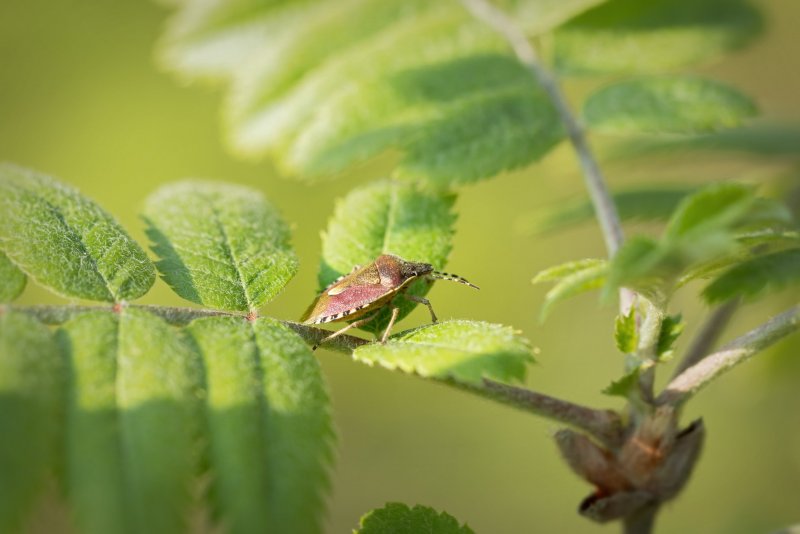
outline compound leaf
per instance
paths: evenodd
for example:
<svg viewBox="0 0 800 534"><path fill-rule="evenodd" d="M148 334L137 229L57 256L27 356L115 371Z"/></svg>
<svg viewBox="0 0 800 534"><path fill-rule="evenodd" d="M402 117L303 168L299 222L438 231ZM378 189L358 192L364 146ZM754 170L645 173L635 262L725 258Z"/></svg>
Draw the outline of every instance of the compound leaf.
<svg viewBox="0 0 800 534"><path fill-rule="evenodd" d="M52 472L56 459L59 430L59 408L62 402L63 368L60 354L48 328L29 316L18 312L6 311L0 314L0 436L0 530L4 532L22 531L24 519L32 508L48 474Z"/></svg>
<svg viewBox="0 0 800 534"><path fill-rule="evenodd" d="M422 377L453 380L462 383L478 385L484 377L507 382L524 380L527 364L533 361L528 341L517 334L511 327L482 322L458 320L437 323L406 331L390 337L385 345L376 343L359 346L352 355L356 360L371 365L378 364L389 369L418 374Z"/></svg>
<svg viewBox="0 0 800 534"><path fill-rule="evenodd" d="M382 254L394 254L406 260L430 263L437 269L443 268L452 245L452 237L455 218L452 208L455 199L454 195L420 188L411 184L388 181L380 181L355 190L337 202L334 213L322 238L322 258L319 276L320 289L325 287L336 278L351 271L354 266L369 263ZM380 331L387 325L389 313L387 309L364 327L372 331ZM428 292L429 284L421 280L411 285L408 293L420 296ZM401 310L400 317L407 315L416 305L403 299L400 303Z"/></svg>
<svg viewBox="0 0 800 534"><path fill-rule="evenodd" d="M756 109L754 103L740 92L719 82L695 77L674 76L670 77L647 78L625 81L604 87L590 96L584 104L583 115L590 128L609 133L652 133L685 134L707 132L739 126L746 119L755 115Z"/></svg>
<svg viewBox="0 0 800 534"><path fill-rule="evenodd" d="M327 469L331 462L333 436L328 397L318 363L303 340L275 320L262 318L254 322L228 317L214 317L195 320L187 328L205 362L207 386L206 418L208 422L210 449L210 465L215 487L213 492L224 523L234 532L256 532L265 530L303 534L321 532L324 490L330 486Z"/></svg>
<svg viewBox="0 0 800 534"><path fill-rule="evenodd" d="M458 520L445 512L439 512L427 506L416 505L412 508L402 503L388 503L382 508L373 510L364 515L361 519L359 529L355 530L353 534L474 534L473 530L465 524L460 526Z"/></svg>
<svg viewBox="0 0 800 534"><path fill-rule="evenodd" d="M0 164L0 247L17 266L39 283L64 296L103 301L133 300L147 292L155 280L155 269L140 246L134 242L116 221L100 207L74 189L41 174L8 164Z"/></svg>
<svg viewBox="0 0 800 534"><path fill-rule="evenodd" d="M769 290L777 290L800 282L800 249L794 248L755 257L747 261L735 265L722 273L704 289L702 294L706 301L710 303L721 302L737 296L752 298Z"/></svg>
<svg viewBox="0 0 800 534"><path fill-rule="evenodd" d="M396 175L451 185L475 181L537 160L564 137L553 106L514 58L502 40L455 1L431 2L420 0L347 0L308 2L259 2L252 0L211 2L187 1L169 27L162 56L167 66L184 76L223 79L231 83L226 112L232 146L243 155L273 155L288 172L306 177L328 174L392 148L404 154ZM548 31L601 0L522 0L509 7L531 37Z"/></svg>
<svg viewBox="0 0 800 534"><path fill-rule="evenodd" d="M25 274L17 268L5 254L0 249L0 303L11 302L20 295L26 286L27 278Z"/></svg>
<svg viewBox="0 0 800 534"><path fill-rule="evenodd" d="M153 250L161 259L157 265L165 281L182 297L193 302L222 309L245 311L255 310L278 294L297 271L298 261L289 241L289 229L276 210L259 192L245 187L204 181L185 181L164 186L147 199L144 214Z"/></svg>
<svg viewBox="0 0 800 534"><path fill-rule="evenodd" d="M555 64L561 71L569 73L619 73L668 71L714 58L729 50L741 47L760 31L763 24L759 12L748 2L741 0L650 0L643 2L636 0L617 0L604 3L573 19L555 32L554 45Z"/></svg>

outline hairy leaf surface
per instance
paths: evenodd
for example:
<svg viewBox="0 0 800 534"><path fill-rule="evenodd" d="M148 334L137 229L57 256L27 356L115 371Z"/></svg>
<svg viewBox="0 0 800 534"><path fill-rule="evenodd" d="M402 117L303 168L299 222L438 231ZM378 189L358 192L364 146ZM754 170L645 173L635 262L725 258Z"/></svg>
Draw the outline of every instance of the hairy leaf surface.
<svg viewBox="0 0 800 534"><path fill-rule="evenodd" d="M245 311L255 310L278 294L297 271L298 261L289 241L289 229L276 210L259 192L244 187L204 181L184 181L162 187L147 200L144 213L153 250L161 259L157 265L164 279L182 297L193 302L222 309Z"/></svg>
<svg viewBox="0 0 800 534"><path fill-rule="evenodd" d="M746 43L761 30L762 22L760 14L749 2L737 0L615 0L605 3L573 19L555 33L554 46L555 63L560 70L570 73L611 73L656 72L672 70L712 59L726 51L738 48Z"/></svg>
<svg viewBox="0 0 800 534"><path fill-rule="evenodd" d="M49 330L36 320L22 313L7 311L0 314L0 437L0 532L17 532L22 530L23 522L34 505L48 474L51 473L56 462L57 446L60 434L59 407L62 403L63 368L60 354Z"/></svg>
<svg viewBox="0 0 800 534"><path fill-rule="evenodd" d="M165 39L162 56L166 65L183 76L219 78L231 83L225 112L233 148L246 155L272 154L289 173L310 176L328 174L392 148L403 153L397 175L449 185L471 182L530 163L543 156L564 137L552 105L510 53L503 41L455 0L431 2L420 0L330 0L298 2L258 2L251 0L216 2L197 0L187 2L174 19ZM545 33L602 0L518 0L507 6L531 37Z"/></svg>
<svg viewBox="0 0 800 534"><path fill-rule="evenodd" d="M0 303L8 302L12 301L20 295L26 286L27 278L25 274L17 268L5 254L0 249Z"/></svg>
<svg viewBox="0 0 800 534"><path fill-rule="evenodd" d="M214 317L195 320L187 329L205 362L207 389L207 417L210 446L210 465L215 487L214 495L224 523L234 532L257 532L265 530L303 534L320 532L325 492L329 484L327 469L331 462L333 434L328 397L318 363L303 340L275 320L263 318L251 323L239 318Z"/></svg>
<svg viewBox="0 0 800 534"><path fill-rule="evenodd" d="M454 195L423 189L413 185L391 181L380 181L355 190L337 202L334 213L322 238L322 258L319 276L320 290L341 275L351 272L354 266L369 263L382 254L394 254L406 260L430 263L437 269L443 269L452 246L452 237L455 218L452 208L455 199ZM386 326L389 314L388 310L363 328L377 332ZM408 293L421 296L428 292L429 284L423 280L411 285ZM400 319L414 308L415 304L399 298L401 309Z"/></svg>
<svg viewBox="0 0 800 534"><path fill-rule="evenodd" d="M616 83L605 87L590 95L584 104L583 115L590 128L603 132L627 134L632 133L654 133L685 134L712 131L740 126L744 121L756 114L756 107L750 99L734 88L712 80L685 76L673 76L636 79Z"/></svg>
<svg viewBox="0 0 800 534"><path fill-rule="evenodd" d="M124 533L143 530L161 533L183 532L190 501L189 489L195 480L201 422L197 397L201 386L202 372L198 362L177 331L155 316L141 310L125 309L122 313L92 312L79 315L63 325L57 334L71 370L66 413L66 488L76 525L81 532L103 534Z"/></svg>
<svg viewBox="0 0 800 534"><path fill-rule="evenodd" d="M465 524L460 526L458 520L445 512L439 512L427 506L416 505L412 508L402 503L388 503L382 508L370 511L361 518L359 529L355 530L353 534L474 534L473 530Z"/></svg>
<svg viewBox="0 0 800 534"><path fill-rule="evenodd" d="M142 248L134 242L116 221L100 207L74 189L58 182L47 176L9 164L0 164L0 247L17 266L39 283L64 296L103 301L131 300L140 297L149 290L155 280L155 269Z"/></svg>
<svg viewBox="0 0 800 534"><path fill-rule="evenodd" d="M385 345L374 343L358 347L352 356L357 360L371 365L378 364L389 369L418 374L423 377L445 379L470 384L480 384L483 377L507 382L524 380L527 364L533 360L528 342L509 327L495 324L472 321L455 320L437 323L406 331L390 337Z"/></svg>

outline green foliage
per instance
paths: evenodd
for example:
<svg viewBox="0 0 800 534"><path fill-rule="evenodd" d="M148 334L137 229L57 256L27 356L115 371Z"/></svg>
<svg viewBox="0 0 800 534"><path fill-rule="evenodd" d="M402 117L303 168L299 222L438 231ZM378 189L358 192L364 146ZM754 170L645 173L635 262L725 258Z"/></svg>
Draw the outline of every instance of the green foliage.
<svg viewBox="0 0 800 534"><path fill-rule="evenodd" d="M622 376L622 377L614 381L608 386L601 391L604 395L615 396L629 399L638 393L639 378L642 370L642 367L637 367Z"/></svg>
<svg viewBox="0 0 800 534"><path fill-rule="evenodd" d="M555 32L554 56L557 69L569 73L612 73L657 72L674 69L706 61L744 44L760 31L762 24L761 16L750 3L740 0L612 0L604 3L572 20Z"/></svg>
<svg viewBox="0 0 800 534"><path fill-rule="evenodd" d="M328 405L328 398L318 363L303 340L275 320L263 318L251 323L233 317L210 317L195 321L187 328L205 364L210 466L215 488L214 494L224 522L232 532L260 532L267 528L276 532L309 533L320 532L323 507L323 491L328 485L327 468L332 459L333 433Z"/></svg>
<svg viewBox="0 0 800 534"><path fill-rule="evenodd" d="M627 315L619 315L615 321L615 331L614 335L617 348L624 354L632 354L636 351L638 344L638 338L637 315L633 307Z"/></svg>
<svg viewBox="0 0 800 534"><path fill-rule="evenodd" d="M563 133L554 108L526 70L510 55L501 39L471 16L458 1L428 2L420 0L356 0L295 3L260 3L249 0L215 4L194 0L183 6L168 30L161 55L166 66L183 76L218 78L231 84L226 113L232 145L240 152L251 155L273 154L288 172L308 176L331 173L392 148L404 154L394 174L449 185L472 182L538 160L562 139ZM545 32L592 6L599 0L546 1L520 0L511 7L531 37Z"/></svg>
<svg viewBox="0 0 800 534"><path fill-rule="evenodd" d="M590 96L584 104L583 115L590 128L609 133L659 133L682 134L712 131L739 126L746 119L755 115L756 109L752 101L737 90L715 81L693 77L670 76L635 79L616 83L602 88Z"/></svg>
<svg viewBox="0 0 800 534"><path fill-rule="evenodd" d="M612 197L621 220L625 221L638 219L647 220L658 220L667 219L683 198L695 191L697 187L672 187L656 188L648 186L643 188L631 189L614 193ZM571 202L563 202L558 205L538 213L530 227L536 234L545 234L557 231L592 220L594 216L594 209L589 199L582 199Z"/></svg>
<svg viewBox="0 0 800 534"><path fill-rule="evenodd" d="M713 303L721 302L739 296L750 298L760 295L769 290L780 290L790 285L800 283L800 249L794 248L755 257L747 261L736 264L726 270L705 288L702 293L706 301Z"/></svg>
<svg viewBox="0 0 800 534"><path fill-rule="evenodd" d="M595 259L585 259L565 263L542 271L533 278L533 284L548 281L553 281L557 283L547 292L540 314L540 320L544 320L548 315L555 304L567 298L604 286L608 272L608 261Z"/></svg>
<svg viewBox="0 0 800 534"><path fill-rule="evenodd" d="M27 278L25 274L16 267L4 253L0 249L0 303L8 302L12 301L20 295L26 286Z"/></svg>
<svg viewBox="0 0 800 534"><path fill-rule="evenodd" d="M479 385L484 377L507 382L524 380L527 363L533 361L528 342L510 327L482 322L457 320L437 323L402 332L391 337L385 345L376 343L360 346L353 353L354 359L370 365L378 364L389 369L418 374L423 377L453 380L458 383Z"/></svg>
<svg viewBox="0 0 800 534"><path fill-rule="evenodd" d="M279 293L297 271L298 261L289 243L289 229L277 212L259 192L244 187L210 182L186 181L164 186L148 198L145 209L145 219L148 224L147 234L153 242L153 250L161 259L157 265L166 282L182 297L196 303L228 310L250 311L255 310Z"/></svg>
<svg viewBox="0 0 800 534"><path fill-rule="evenodd" d="M47 328L37 321L21 313L6 311L0 313L0 437L0 532L16 532L20 530L22 522L34 504L48 473L51 472L56 461L57 446L60 429L58 418L59 407L62 403L62 381L63 371L60 353Z"/></svg>
<svg viewBox="0 0 800 534"><path fill-rule="evenodd" d="M675 342L683 331L685 325L680 314L665 317L662 322L656 346L656 356L659 362L671 357Z"/></svg>
<svg viewBox="0 0 800 534"><path fill-rule="evenodd" d="M41 174L8 164L0 164L0 247L16 265L39 283L64 296L103 301L131 300L139 297L148 291L155 279L154 267L140 246L133 241L114 219L98 206L75 190Z"/></svg>
<svg viewBox="0 0 800 534"><path fill-rule="evenodd" d="M401 503L388 503L382 508L373 510L363 516L360 522L360 528L353 531L354 534L474 534L473 530L465 524L459 525L458 520L444 512L439 512L427 506L417 505L411 508Z"/></svg>
<svg viewBox="0 0 800 534"><path fill-rule="evenodd" d="M341 275L351 272L354 266L369 263L383 253L393 254L410 261L420 261L432 264L437 269L443 269L452 246L452 237L455 218L452 208L455 199L454 195L420 188L414 185L382 180L351 191L345 198L338 201L334 213L322 238L322 257L319 275L320 290L324 288ZM376 332L380 331L388 324L389 310L385 311L363 328ZM414 283L409 290L410 294L421 296L427 293L430 284L423 279ZM415 307L415 303L402 299L399 303L401 310L399 318L404 317Z"/></svg>
<svg viewBox="0 0 800 534"><path fill-rule="evenodd" d="M756 197L752 188L734 183L725 183L708 186L683 200L670 219L660 240L655 240L643 237L635 237L627 241L611 262L607 291L626 285L643 292L656 301L660 301L667 297L682 274L708 261L718 261L728 255L735 255L740 248L734 234L737 228L762 228L782 219L787 215L786 209L778 202Z"/></svg>

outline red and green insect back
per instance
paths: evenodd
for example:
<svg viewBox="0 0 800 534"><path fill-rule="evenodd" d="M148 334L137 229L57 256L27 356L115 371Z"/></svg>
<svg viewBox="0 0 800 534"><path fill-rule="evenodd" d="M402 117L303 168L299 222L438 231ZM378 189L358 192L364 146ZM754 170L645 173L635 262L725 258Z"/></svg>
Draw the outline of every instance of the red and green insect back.
<svg viewBox="0 0 800 534"><path fill-rule="evenodd" d="M363 266L356 266L351 273L343 276L334 281L321 293L300 319L306 324L318 324L338 321L360 319L353 322L322 340L321 343L338 336L350 329L362 326L374 318L379 310L387 306L392 306L392 316L380 342L385 342L400 310L392 303L399 294L404 294L413 281L420 278L449 280L458 282L479 289L475 285L456 275L435 271L431 264L407 261L397 256L385 254L380 256L373 262ZM433 322L438 321L429 301L424 298L406 294L404 298L427 305Z"/></svg>

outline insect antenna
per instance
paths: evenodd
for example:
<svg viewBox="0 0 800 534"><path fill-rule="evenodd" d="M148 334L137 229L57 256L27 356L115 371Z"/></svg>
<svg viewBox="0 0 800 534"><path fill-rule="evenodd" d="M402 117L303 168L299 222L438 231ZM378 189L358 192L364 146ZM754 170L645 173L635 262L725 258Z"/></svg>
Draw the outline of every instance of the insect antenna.
<svg viewBox="0 0 800 534"><path fill-rule="evenodd" d="M454 274L436 271L431 271L433 272L428 273L428 277L432 278L452 281L467 285L476 289L479 289L479 287L473 284L464 278Z"/></svg>

